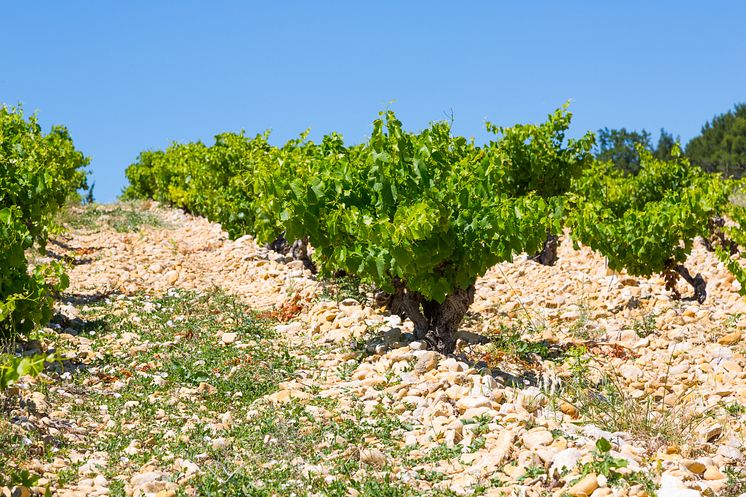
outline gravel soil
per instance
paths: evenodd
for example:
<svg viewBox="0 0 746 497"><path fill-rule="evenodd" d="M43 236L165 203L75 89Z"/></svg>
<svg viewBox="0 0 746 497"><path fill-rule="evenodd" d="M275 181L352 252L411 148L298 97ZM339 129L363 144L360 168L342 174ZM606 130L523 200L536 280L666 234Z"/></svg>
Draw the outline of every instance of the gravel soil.
<svg viewBox="0 0 746 497"><path fill-rule="evenodd" d="M374 291L351 280L320 281L298 262L258 246L250 236L231 241L217 224L151 203L79 207L68 214L66 231L50 242L48 256L68 263L71 287L61 296L53 322L22 345L26 352L57 351L58 358L39 378L24 378L0 396L0 478L3 495L51 494L60 496L291 495L387 496L430 495L543 496L739 496L746 492L745 442L746 432L746 300L738 295L738 284L699 242L685 266L706 278L708 295L705 304L673 298L661 277L637 278L607 270L603 258L563 237L556 266L542 266L522 256L493 268L478 281L475 301L465 321L454 357L444 357L411 337L412 326L375 305ZM688 296L692 290L681 281L680 294Z"/></svg>

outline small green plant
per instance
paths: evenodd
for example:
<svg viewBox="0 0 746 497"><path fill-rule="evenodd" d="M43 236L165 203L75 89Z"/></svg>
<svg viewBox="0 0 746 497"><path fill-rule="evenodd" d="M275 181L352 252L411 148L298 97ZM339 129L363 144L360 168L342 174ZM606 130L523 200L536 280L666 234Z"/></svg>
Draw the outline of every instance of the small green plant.
<svg viewBox="0 0 746 497"><path fill-rule="evenodd" d="M728 404L724 405L724 409L732 416L736 417L741 415L746 414L746 406L738 402L733 402Z"/></svg>
<svg viewBox="0 0 746 497"><path fill-rule="evenodd" d="M656 322L656 316L654 312L646 313L640 320L635 321L634 325L634 329L639 338L644 338L654 333L657 329Z"/></svg>
<svg viewBox="0 0 746 497"><path fill-rule="evenodd" d="M534 465L526 467L526 472L516 480L522 482L525 480L531 480L547 473L542 466L537 465Z"/></svg>
<svg viewBox="0 0 746 497"><path fill-rule="evenodd" d="M25 469L20 470L13 470L5 480L4 480L0 474L0 487L4 486L12 488L16 487L16 488L20 487L28 489L37 485L41 477ZM44 495L46 497L51 497L51 491L47 485ZM13 495L28 495L21 492L13 492Z"/></svg>
<svg viewBox="0 0 746 497"><path fill-rule="evenodd" d="M605 430L613 432L622 431L628 432L647 444L653 450L664 444L673 445L684 444L708 413L693 413L682 400L686 397L687 392L681 394L678 401L673 403L666 403L664 397L656 397L656 393L650 393L640 397L634 397L629 394L624 382L614 375L593 364L591 358L583 348L575 348L568 351L570 378L562 384L560 397L578 409L584 419ZM667 390L665 383L662 390Z"/></svg>
<svg viewBox="0 0 746 497"><path fill-rule="evenodd" d="M577 318L567 330L568 334L579 338L588 339L592 338L591 333L587 326L590 320L589 310L587 305L584 303L579 306L579 315Z"/></svg>
<svg viewBox="0 0 746 497"><path fill-rule="evenodd" d="M537 358L544 360L551 358L555 358L561 354L561 349L554 347L544 340L538 341L530 341L523 338L520 330L516 327L501 326L498 333L490 335L490 342L485 359L488 363L493 359L497 360L502 356L517 359L524 362L535 362Z"/></svg>
<svg viewBox="0 0 746 497"><path fill-rule="evenodd" d="M470 429L472 433L477 436L485 434L489 431L489 424L493 421L492 417L485 414L469 419L463 420L463 424L476 424L477 426Z"/></svg>
<svg viewBox="0 0 746 497"><path fill-rule="evenodd" d="M735 325L743 316L744 315L740 313L736 313L736 314L731 315L727 318L725 322L725 326L729 328Z"/></svg>
<svg viewBox="0 0 746 497"><path fill-rule="evenodd" d="M722 495L727 496L737 496L746 492L746 471L742 469L729 466L724 469L724 472L727 477L726 487L722 491Z"/></svg>
<svg viewBox="0 0 746 497"><path fill-rule="evenodd" d="M337 369L337 373L339 377L343 380L348 381L351 379L352 375L357 368L359 364L357 361L347 361L339 366Z"/></svg>
<svg viewBox="0 0 746 497"><path fill-rule="evenodd" d="M163 221L157 214L146 210L137 202L126 202L111 206L94 204L82 206L70 206L62 213L60 221L68 227L79 229L98 230L104 227L108 227L120 233L136 232L147 226L155 228L166 226Z"/></svg>
<svg viewBox="0 0 746 497"><path fill-rule="evenodd" d="M436 462L442 460L446 460L453 459L460 456L462 452L461 450L461 446L457 445L450 447L445 444L440 444L429 450L426 456L420 462Z"/></svg>
<svg viewBox="0 0 746 497"><path fill-rule="evenodd" d="M482 449L486 446L486 441L485 437L481 436L477 436L468 447L468 451L471 452L476 452Z"/></svg>
<svg viewBox="0 0 746 497"><path fill-rule="evenodd" d="M571 374L572 375L571 380L573 384L577 384L582 387L589 381L590 364L591 360L586 347L584 346L574 346L569 349L566 356Z"/></svg>
<svg viewBox="0 0 746 497"><path fill-rule="evenodd" d="M619 482L624 476L617 470L627 467L628 463L627 459L615 458L610 454L613 445L605 438L599 438L596 442L594 451L592 453L593 459L586 463L580 465L581 475L586 475L592 473L604 475L612 485Z"/></svg>
<svg viewBox="0 0 746 497"><path fill-rule="evenodd" d="M612 445L608 440L602 437L596 441L595 448L592 452L592 460L582 464L579 466L581 477L591 473L605 476L610 486L620 486L624 484L630 485L635 484L640 484L644 486L649 495L655 496L656 485L650 477L641 472L620 471L628 467L628 462L626 459L613 457L611 454Z"/></svg>
<svg viewBox="0 0 746 497"><path fill-rule="evenodd" d="M27 375L34 376L38 376L43 370L46 363L56 361L55 354L50 355L40 354L29 356L19 357L8 354L0 355L0 392L4 391L22 377Z"/></svg>

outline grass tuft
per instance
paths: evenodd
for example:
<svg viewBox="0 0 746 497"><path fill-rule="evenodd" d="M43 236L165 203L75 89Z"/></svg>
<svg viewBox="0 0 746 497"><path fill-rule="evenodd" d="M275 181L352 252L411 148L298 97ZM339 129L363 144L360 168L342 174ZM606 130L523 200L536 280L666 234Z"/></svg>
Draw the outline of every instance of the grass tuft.
<svg viewBox="0 0 746 497"><path fill-rule="evenodd" d="M109 205L95 204L88 204L81 206L70 206L60 214L60 223L70 228L96 231L105 228L110 228L120 233L138 232L145 227L158 228L167 226L161 217L151 211L145 210L139 202L127 202Z"/></svg>

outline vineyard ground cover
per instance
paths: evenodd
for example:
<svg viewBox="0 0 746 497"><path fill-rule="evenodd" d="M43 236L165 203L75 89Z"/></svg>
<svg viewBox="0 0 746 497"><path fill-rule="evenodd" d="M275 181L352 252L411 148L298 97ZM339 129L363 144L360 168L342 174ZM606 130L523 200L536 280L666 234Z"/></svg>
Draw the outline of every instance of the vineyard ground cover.
<svg viewBox="0 0 746 497"><path fill-rule="evenodd" d="M83 206L76 204L67 205L60 214L59 221L62 225L75 229L84 229L95 231L108 227L122 233L139 231L144 227L167 227L162 219L158 216L157 212L152 211L146 203L135 201L109 205L91 204Z"/></svg>
<svg viewBox="0 0 746 497"><path fill-rule="evenodd" d="M66 372L51 369L39 380L24 379L12 397L14 405L0 416L0 447L12 447L0 473L18 483L26 472L40 490L47 485L61 496L168 492L178 495L349 495L350 487L362 495L489 495L570 493L575 480L593 475L598 486L606 478L617 495L681 495L685 487L698 494L725 496L742 487L744 427L746 302L737 293L737 283L699 242L685 263L708 279L709 300L703 305L673 300L662 277L636 278L606 270L603 258L562 238L555 267L538 265L525 256L493 266L475 285L474 302L462 330L490 338L490 343L458 343L457 359L424 349L421 341L364 355L353 347L359 338L396 329L411 334L412 324L387 315L354 283L326 289L298 262L287 262L248 238L228 239L219 226L174 210L152 208L165 225L142 225L137 232L119 232L110 223L72 229L63 240L72 253L89 253L90 260L70 268L71 286L58 310L65 318L34 336L45 350L56 348L65 360ZM293 314L279 324L265 320L292 305Z"/></svg>

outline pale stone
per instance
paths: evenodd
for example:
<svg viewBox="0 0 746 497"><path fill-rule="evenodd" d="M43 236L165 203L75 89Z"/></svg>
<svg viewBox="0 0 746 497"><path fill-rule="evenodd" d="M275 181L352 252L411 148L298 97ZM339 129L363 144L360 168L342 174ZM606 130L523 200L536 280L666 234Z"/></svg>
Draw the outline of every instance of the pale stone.
<svg viewBox="0 0 746 497"><path fill-rule="evenodd" d="M698 431L702 441L707 442L711 442L715 440L721 436L722 432L722 428L718 423L714 423L701 427Z"/></svg>
<svg viewBox="0 0 746 497"><path fill-rule="evenodd" d="M175 270L170 270L165 273L164 278L169 285L173 285L177 281L179 277L179 273Z"/></svg>
<svg viewBox="0 0 746 497"><path fill-rule="evenodd" d="M608 479L605 475L601 474L600 474L598 475L597 476L597 480L599 487L607 487L608 483Z"/></svg>
<svg viewBox="0 0 746 497"><path fill-rule="evenodd" d="M222 437L220 437L213 440L211 446L212 444L212 448L216 450L220 450L225 449L228 445L226 439Z"/></svg>
<svg viewBox="0 0 746 497"><path fill-rule="evenodd" d="M484 396L479 396L477 397L464 397L460 399L456 402L456 406L461 412L465 412L466 410L471 409L483 407L491 408L493 402L488 398Z"/></svg>
<svg viewBox="0 0 746 497"><path fill-rule="evenodd" d="M31 400L33 403L34 410L38 413L42 414L46 413L51 409L47 401L46 396L42 392L34 391L31 395Z"/></svg>
<svg viewBox="0 0 746 497"><path fill-rule="evenodd" d="M582 479L570 487L567 492L571 497L588 497L599 487L596 475L591 473L582 478Z"/></svg>
<svg viewBox="0 0 746 497"><path fill-rule="evenodd" d="M435 368L438 364L439 359L439 355L435 352L431 351L425 351L419 358L415 366L414 371L419 374L425 373Z"/></svg>
<svg viewBox="0 0 746 497"><path fill-rule="evenodd" d="M704 473L707 467L702 463L698 461L688 460L681 460L681 464L694 474L700 475Z"/></svg>
<svg viewBox="0 0 746 497"><path fill-rule="evenodd" d="M499 414L493 409L489 407L483 406L482 407L468 408L462 413L461 418L465 420L472 419L483 416L495 419Z"/></svg>
<svg viewBox="0 0 746 497"><path fill-rule="evenodd" d="M211 395L216 393L217 389L213 386L208 383L204 382L203 382L199 384L198 389L199 393L203 395Z"/></svg>
<svg viewBox="0 0 746 497"><path fill-rule="evenodd" d="M167 475L165 473L157 471L149 471L141 474L137 474L131 477L130 481L130 485L135 488L138 488L152 482L164 479Z"/></svg>
<svg viewBox="0 0 746 497"><path fill-rule="evenodd" d="M237 339L237 333L232 332L228 332L223 334L221 338L221 339L224 344L230 344L234 343Z"/></svg>
<svg viewBox="0 0 746 497"><path fill-rule="evenodd" d="M727 334L720 338L717 342L721 345L728 346L734 345L740 342L742 338L742 333L739 329L739 331L735 331Z"/></svg>
<svg viewBox="0 0 746 497"><path fill-rule="evenodd" d="M632 381L636 380L641 377L643 373L641 369L634 365L625 363L620 366L619 369L620 374L626 379Z"/></svg>
<svg viewBox="0 0 746 497"><path fill-rule="evenodd" d="M490 452L494 458L495 463L495 467L499 467L509 455L513 446L516 436L516 431L508 429L503 429L499 434L496 442Z"/></svg>
<svg viewBox="0 0 746 497"><path fill-rule="evenodd" d="M373 448L375 449L364 449L360 450L359 457L360 462L367 465L371 466L380 467L384 466L386 461L386 456L380 450Z"/></svg>
<svg viewBox="0 0 746 497"><path fill-rule="evenodd" d="M546 430L540 429L540 430L528 432L522 436L523 443L526 448L530 449L534 449L540 446L548 445L552 442L553 438L552 433Z"/></svg>
<svg viewBox="0 0 746 497"><path fill-rule="evenodd" d="M743 459L743 454L738 448L729 445L725 445L718 447L717 454L729 459L739 461Z"/></svg>
<svg viewBox="0 0 746 497"><path fill-rule="evenodd" d="M579 415L577 408L573 405L566 401L561 401L559 407L561 412L573 418L577 418Z"/></svg>
<svg viewBox="0 0 746 497"><path fill-rule="evenodd" d="M661 478L660 488L657 492L657 497L701 497L701 493L696 490L690 489L684 485L681 479L669 473L664 473Z"/></svg>
<svg viewBox="0 0 746 497"><path fill-rule="evenodd" d="M192 462L188 460L182 460L180 464L181 468L185 471L185 477L189 477L192 475L196 474L200 471L199 466Z"/></svg>
<svg viewBox="0 0 746 497"><path fill-rule="evenodd" d="M576 448L567 448L555 454L552 460L552 463L550 467L549 474L553 476L561 474L565 471L573 470L576 466L581 456L581 452Z"/></svg>
<svg viewBox="0 0 746 497"><path fill-rule="evenodd" d="M605 488L599 488L594 491L593 492L589 497L608 497L613 495L613 491L609 488L607 487L603 487Z"/></svg>
<svg viewBox="0 0 746 497"><path fill-rule="evenodd" d="M703 477L706 480L720 480L726 478L726 477L717 467L713 466L709 466L704 472Z"/></svg>

